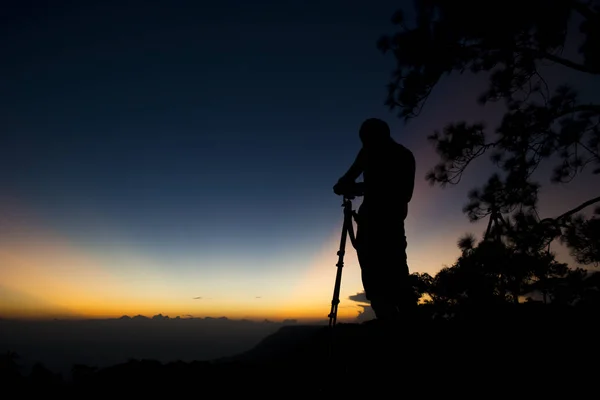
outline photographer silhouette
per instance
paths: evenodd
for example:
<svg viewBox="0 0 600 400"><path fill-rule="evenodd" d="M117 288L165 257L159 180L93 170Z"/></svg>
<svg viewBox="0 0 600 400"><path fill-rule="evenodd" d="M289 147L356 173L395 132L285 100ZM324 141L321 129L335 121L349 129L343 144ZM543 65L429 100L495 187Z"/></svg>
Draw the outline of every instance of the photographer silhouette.
<svg viewBox="0 0 600 400"><path fill-rule="evenodd" d="M363 287L378 320L397 320L403 316L412 312L416 303L410 283L406 252L407 244L404 226L404 222L408 212L408 205L413 195L416 165L413 153L391 137L389 126L383 120L372 118L363 122L359 132L362 146L353 164L334 186L334 193L338 195L353 194L359 192L364 196L356 217L357 226L356 239L356 247ZM362 173L363 182L355 182Z"/></svg>

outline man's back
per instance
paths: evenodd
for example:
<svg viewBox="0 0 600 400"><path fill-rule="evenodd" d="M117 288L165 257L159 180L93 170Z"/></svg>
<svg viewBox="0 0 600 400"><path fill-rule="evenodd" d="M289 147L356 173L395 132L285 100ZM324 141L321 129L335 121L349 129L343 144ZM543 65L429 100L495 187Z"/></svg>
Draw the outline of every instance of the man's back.
<svg viewBox="0 0 600 400"><path fill-rule="evenodd" d="M399 203L408 204L412 197L414 189L415 171L415 159L411 151L401 144L391 140L387 145L379 147L360 149L363 166L363 177L365 189L364 202L376 207L383 206L392 206Z"/></svg>

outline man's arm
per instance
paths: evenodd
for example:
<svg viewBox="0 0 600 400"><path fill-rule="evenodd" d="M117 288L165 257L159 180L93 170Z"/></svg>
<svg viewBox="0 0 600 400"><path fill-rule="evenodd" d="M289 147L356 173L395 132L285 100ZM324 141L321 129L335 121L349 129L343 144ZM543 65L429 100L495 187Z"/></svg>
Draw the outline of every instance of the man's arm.
<svg viewBox="0 0 600 400"><path fill-rule="evenodd" d="M364 150L361 148L355 160L348 170L339 180L340 182L349 183L354 183L359 176L361 175L364 170Z"/></svg>
<svg viewBox="0 0 600 400"><path fill-rule="evenodd" d="M347 193L345 192L362 192L363 188L361 183L355 183L356 179L363 173L364 169L364 152L362 148L358 154L355 160L348 170L338 181L334 187L334 192L338 195L342 195Z"/></svg>

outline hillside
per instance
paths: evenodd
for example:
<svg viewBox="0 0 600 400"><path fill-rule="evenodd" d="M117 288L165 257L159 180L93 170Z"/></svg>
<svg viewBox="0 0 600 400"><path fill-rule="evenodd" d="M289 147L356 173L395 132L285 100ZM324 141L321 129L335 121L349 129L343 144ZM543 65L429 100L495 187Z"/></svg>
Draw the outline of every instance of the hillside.
<svg viewBox="0 0 600 400"><path fill-rule="evenodd" d="M134 360L98 370L83 366L74 367L74 383L68 384L42 369L26 377L8 379L5 373L3 387L16 386L25 391L57 391L68 394L131 392L137 395L162 391L174 392L196 390L224 395L247 394L308 396L327 393L352 394L397 391L407 391L420 397L430 395L471 394L488 397L485 392L515 396L549 394L574 396L576 391L587 391L600 370L594 361L600 355L595 340L594 329L598 321L587 316L555 312L547 315L525 313L464 320L444 321L422 320L396 327L384 326L372 322L363 324L338 324L333 332L326 326L286 326L264 339L251 350L232 357L209 361L162 363L151 360Z"/></svg>

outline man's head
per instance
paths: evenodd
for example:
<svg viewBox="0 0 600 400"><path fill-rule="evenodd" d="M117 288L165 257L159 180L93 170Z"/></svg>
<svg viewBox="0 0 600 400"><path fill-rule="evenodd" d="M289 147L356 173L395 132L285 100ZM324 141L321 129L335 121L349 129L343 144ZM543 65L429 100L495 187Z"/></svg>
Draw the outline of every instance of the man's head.
<svg viewBox="0 0 600 400"><path fill-rule="evenodd" d="M387 123L379 119L375 118L371 118L364 121L361 126L359 133L360 138L364 146L369 146L367 147L375 146L387 143L391 136L389 127Z"/></svg>

